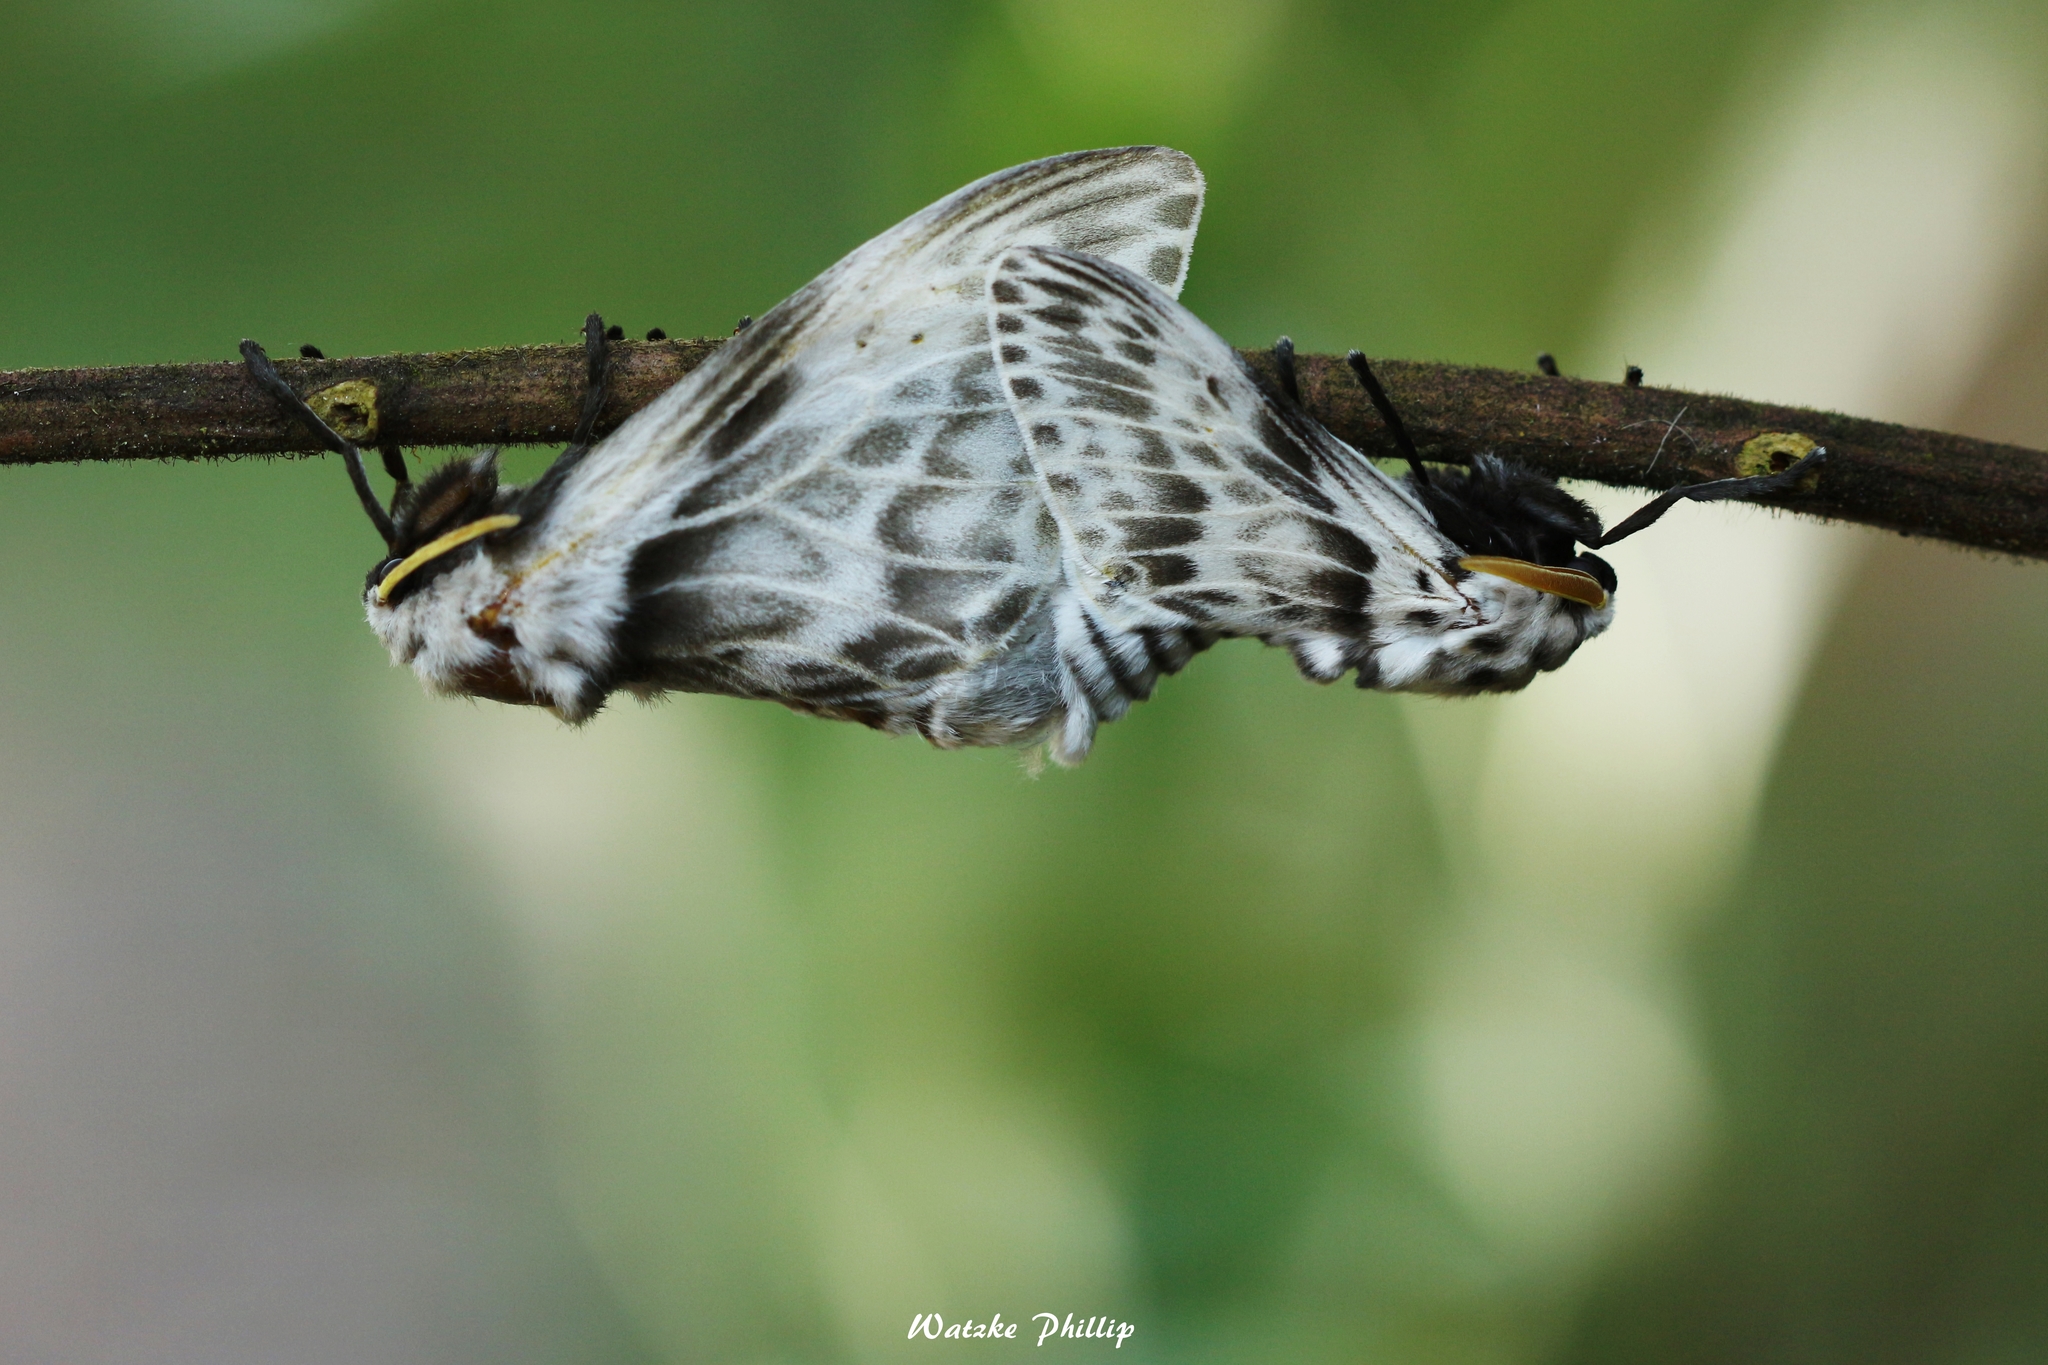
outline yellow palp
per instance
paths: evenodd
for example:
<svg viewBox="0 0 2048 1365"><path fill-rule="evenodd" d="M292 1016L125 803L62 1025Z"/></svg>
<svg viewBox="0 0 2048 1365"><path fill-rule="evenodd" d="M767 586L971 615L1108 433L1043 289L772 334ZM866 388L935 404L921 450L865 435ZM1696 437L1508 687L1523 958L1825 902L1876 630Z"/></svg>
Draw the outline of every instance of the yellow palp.
<svg viewBox="0 0 2048 1365"><path fill-rule="evenodd" d="M522 518L512 514L499 514L478 519L463 525L431 541L403 559L379 583L376 591L379 606L387 604L391 593L399 583L421 566L468 542L495 531L517 526Z"/></svg>
<svg viewBox="0 0 2048 1365"><path fill-rule="evenodd" d="M1599 609L1609 598L1605 587L1591 575L1576 569L1542 565L1508 557L1477 556L1460 559L1459 566L1472 572L1489 574Z"/></svg>

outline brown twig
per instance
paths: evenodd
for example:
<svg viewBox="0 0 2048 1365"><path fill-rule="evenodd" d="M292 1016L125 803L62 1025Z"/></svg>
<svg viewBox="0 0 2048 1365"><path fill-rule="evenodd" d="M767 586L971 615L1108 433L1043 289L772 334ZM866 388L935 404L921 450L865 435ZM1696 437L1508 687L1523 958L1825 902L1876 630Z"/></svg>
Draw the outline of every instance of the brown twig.
<svg viewBox="0 0 2048 1365"><path fill-rule="evenodd" d="M1816 487L1776 504L1818 515L2022 555L2048 556L2048 455L2017 447L1822 412L1670 390L1452 365L1386 361L1375 364L1425 458L1457 463L1488 450L1558 476L1657 489L1783 467L1816 444L1829 451ZM0 464L317 453L315 443L251 383L239 363L0 372ZM576 419L584 378L581 347L549 346L342 359L278 361L280 373L337 427L362 445L453 446L563 442ZM610 395L598 429L607 432L711 354L718 339L616 343ZM1296 359L1302 402L1342 439L1375 457L1395 455L1379 420L1339 357L1303 354ZM1254 350L1246 359L1270 376L1270 353Z"/></svg>

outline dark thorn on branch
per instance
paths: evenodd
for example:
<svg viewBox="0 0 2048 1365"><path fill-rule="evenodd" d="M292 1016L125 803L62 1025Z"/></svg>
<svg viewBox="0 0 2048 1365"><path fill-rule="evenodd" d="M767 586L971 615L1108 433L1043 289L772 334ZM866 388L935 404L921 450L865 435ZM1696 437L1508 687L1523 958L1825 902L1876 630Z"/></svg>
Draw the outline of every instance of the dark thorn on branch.
<svg viewBox="0 0 2048 1365"><path fill-rule="evenodd" d="M1401 396L1400 416L1421 458L1456 465L1488 451L1553 476L1660 490L1767 472L1775 460L1824 445L1829 456L1816 488L1768 498L1779 507L2015 554L2048 558L2048 455L2018 447L1793 407L1534 373L1384 360L1370 368ZM281 455L333 449L234 362L0 373L0 464ZM378 446L437 447L565 443L573 433L590 390L590 357L585 345L275 362L274 369L298 393L313 394L352 379L375 389ZM602 410L590 433L599 438L668 389L724 343L716 338L609 344ZM1360 386L1349 381L1343 356L1295 355L1303 411L1370 458L1406 456ZM1248 364L1277 380L1269 350L1243 352ZM1683 427L1674 434L1671 415L1683 407Z"/></svg>
<svg viewBox="0 0 2048 1365"><path fill-rule="evenodd" d="M316 346L306 342L298 348L299 354L302 358L318 360L325 358L323 352Z"/></svg>
<svg viewBox="0 0 2048 1365"><path fill-rule="evenodd" d="M1631 364L1626 367L1624 375L1624 385L1630 388L1640 388L1643 382L1644 374L1641 368Z"/></svg>
<svg viewBox="0 0 2048 1365"><path fill-rule="evenodd" d="M1554 357L1551 353L1545 352L1537 356L1535 362L1537 370L1546 377L1560 377L1561 373Z"/></svg>
<svg viewBox="0 0 2048 1365"><path fill-rule="evenodd" d="M663 328L657 326L650 329L646 335L646 339L651 342L659 342L667 339L667 334Z"/></svg>

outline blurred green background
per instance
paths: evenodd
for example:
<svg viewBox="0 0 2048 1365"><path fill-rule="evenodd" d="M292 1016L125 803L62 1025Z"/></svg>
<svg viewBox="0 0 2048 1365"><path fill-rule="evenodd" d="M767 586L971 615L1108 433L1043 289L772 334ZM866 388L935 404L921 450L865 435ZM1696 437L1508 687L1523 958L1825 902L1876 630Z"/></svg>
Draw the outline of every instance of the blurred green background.
<svg viewBox="0 0 2048 1365"><path fill-rule="evenodd" d="M722 698L621 706L578 733L541 714L423 698L363 628L357 591L376 548L337 467L313 462L0 470L0 1128L0 1358L30 1362L851 1362L1028 1351L1036 1312L1129 1320L1141 1361L2010 1362L2048 1358L2048 579L2040 568L1734 508L1688 508L1614 555L1623 585L1615 630L1522 696L1443 705L1306 685L1278 652L1220 647L1103 735L1084 769L1030 777L1010 753L949 753ZM722 334L899 217L991 169L1075 147L1167 141L1201 161L1210 195L1185 301L1233 341L1517 366L1550 349L1570 372L1733 391L2048 444L2048 294L2041 285L2048 15L1998 0L1827 5L1806 0L1162 0L690 5L643 0L14 0L0 45L0 368L230 358L241 336L346 354L569 339L592 307L636 333ZM1015 1342L905 1342L912 1314L1025 1323Z"/></svg>

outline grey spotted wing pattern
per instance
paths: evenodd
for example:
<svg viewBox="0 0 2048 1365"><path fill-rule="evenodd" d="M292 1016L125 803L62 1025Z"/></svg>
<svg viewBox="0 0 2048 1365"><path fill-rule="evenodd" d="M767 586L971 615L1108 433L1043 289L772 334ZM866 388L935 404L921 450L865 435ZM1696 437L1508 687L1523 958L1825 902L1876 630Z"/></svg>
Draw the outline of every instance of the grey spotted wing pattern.
<svg viewBox="0 0 2048 1365"><path fill-rule="evenodd" d="M940 744L1018 739L1044 723L1052 673L1046 611L1060 576L1058 540L1044 514L1033 468L995 375L985 304L988 272L1004 250L1021 242L1055 245L1119 261L1166 289L1179 288L1198 219L1203 185L1191 159L1165 148L1131 148L1058 157L997 174L958 192L864 245L769 313L591 453L565 484L544 539L588 546L573 559L577 573L610 572L621 583L614 686L718 691L773 699L895 730L919 730ZM629 561L602 566L599 540L633 546Z"/></svg>
<svg viewBox="0 0 2048 1365"><path fill-rule="evenodd" d="M1309 419L1269 398L1226 342L1149 282L1111 262L1057 248L1029 247L1007 251L989 285L991 328L999 373L1059 530L1067 590L1056 606L1071 746L1086 747L1085 714L1109 720L1149 692L1158 673L1176 670L1190 650L1221 636L1252 636L1290 648L1305 674L1326 681L1355 666L1370 672L1378 625L1394 613L1429 613L1445 624L1470 608L1445 569L1458 553L1396 483Z"/></svg>

